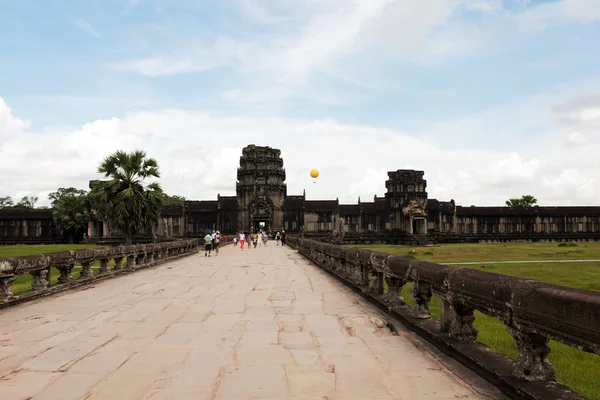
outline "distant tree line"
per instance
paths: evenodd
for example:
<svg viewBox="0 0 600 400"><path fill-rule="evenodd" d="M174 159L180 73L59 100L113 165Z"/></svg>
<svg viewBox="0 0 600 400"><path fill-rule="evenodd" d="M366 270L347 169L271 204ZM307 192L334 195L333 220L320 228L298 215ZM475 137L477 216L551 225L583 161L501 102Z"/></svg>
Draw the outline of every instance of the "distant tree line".
<svg viewBox="0 0 600 400"><path fill-rule="evenodd" d="M162 189L157 180L160 176L158 165L155 159L147 157L145 151L137 150L129 153L120 150L106 157L98 168L98 172L104 175L105 180L92 181L90 192L71 187L58 189L48 195L51 205L52 215L54 223L68 234L71 242L75 239L78 230L86 227L94 213L124 234L127 244L131 244L134 235L149 230L155 223L163 206L182 206L186 198L178 195L168 196ZM0 197L0 209L30 211L50 208L46 207L35 207L39 197L26 196L15 204L11 197Z"/></svg>

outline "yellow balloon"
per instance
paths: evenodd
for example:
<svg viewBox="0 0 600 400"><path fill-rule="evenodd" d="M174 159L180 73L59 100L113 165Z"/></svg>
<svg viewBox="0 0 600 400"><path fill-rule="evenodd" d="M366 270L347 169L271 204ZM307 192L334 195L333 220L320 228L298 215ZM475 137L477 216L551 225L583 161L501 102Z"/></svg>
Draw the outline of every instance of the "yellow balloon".
<svg viewBox="0 0 600 400"><path fill-rule="evenodd" d="M313 178L317 178L319 175L319 171L316 169L312 169L310 172L310 176Z"/></svg>

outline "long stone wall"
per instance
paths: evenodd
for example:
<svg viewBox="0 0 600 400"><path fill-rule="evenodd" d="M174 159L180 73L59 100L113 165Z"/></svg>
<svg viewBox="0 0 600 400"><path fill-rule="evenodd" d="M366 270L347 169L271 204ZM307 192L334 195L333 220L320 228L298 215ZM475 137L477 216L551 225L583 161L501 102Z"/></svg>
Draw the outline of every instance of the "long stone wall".
<svg viewBox="0 0 600 400"><path fill-rule="evenodd" d="M198 239L189 239L162 243L109 247L102 249L89 249L75 250L21 257L7 258L0 259L0 308L49 295L90 283L120 275L130 273L139 269L151 267L161 263L197 253ZM31 290L17 294L13 294L11 286L18 276L24 274L29 274L33 277ZM50 285L50 271L54 266L60 273L57 284ZM76 279L70 274L76 265L81 265L80 277ZM96 275L92 273L92 267L94 263L99 264L99 271ZM110 265L110 260L114 260L114 265Z"/></svg>
<svg viewBox="0 0 600 400"><path fill-rule="evenodd" d="M438 347L502 389L512 398L527 399L584 399L565 387L554 382L554 369L547 359L550 349L548 342L552 339L584 351L600 355L600 293L575 289L480 271L436 264L388 254L353 248L290 236L287 242L300 253L406 324L410 328ZM485 346L475 342L478 332L474 326L475 310L500 319L515 340L519 353L514 363ZM442 316L440 321L431 318L429 304L434 293L442 299ZM411 281L414 307L408 307L401 294L402 287Z"/></svg>

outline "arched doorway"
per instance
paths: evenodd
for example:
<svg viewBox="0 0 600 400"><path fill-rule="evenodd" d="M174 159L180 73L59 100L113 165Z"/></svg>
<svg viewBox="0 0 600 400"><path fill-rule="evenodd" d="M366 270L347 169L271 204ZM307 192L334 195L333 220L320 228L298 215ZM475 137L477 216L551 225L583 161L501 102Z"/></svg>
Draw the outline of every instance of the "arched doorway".
<svg viewBox="0 0 600 400"><path fill-rule="evenodd" d="M274 204L270 198L259 197L253 199L248 206L249 214L250 230L254 232L256 231L263 230L268 232L272 225L273 213Z"/></svg>

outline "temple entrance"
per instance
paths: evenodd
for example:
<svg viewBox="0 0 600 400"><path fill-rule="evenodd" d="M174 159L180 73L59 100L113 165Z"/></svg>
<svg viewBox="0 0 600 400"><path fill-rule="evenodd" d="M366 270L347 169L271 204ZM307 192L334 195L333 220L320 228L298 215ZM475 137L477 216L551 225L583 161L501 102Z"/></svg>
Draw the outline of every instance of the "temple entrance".
<svg viewBox="0 0 600 400"><path fill-rule="evenodd" d="M267 221L262 221L256 220L253 225L254 232L255 231L266 231L267 229Z"/></svg>
<svg viewBox="0 0 600 400"><path fill-rule="evenodd" d="M271 200L267 198L258 197L252 200L249 205L250 221L250 229L254 232L262 230L268 230L271 224L273 212L273 204Z"/></svg>
<svg viewBox="0 0 600 400"><path fill-rule="evenodd" d="M425 228L425 221L427 221L423 218L417 218L412 220L412 233L415 234L424 234L426 233Z"/></svg>

